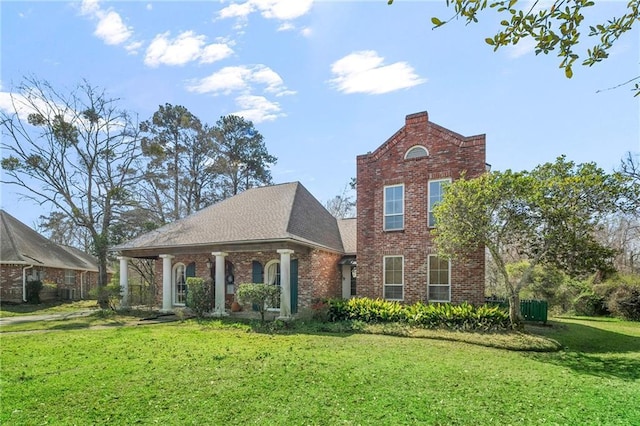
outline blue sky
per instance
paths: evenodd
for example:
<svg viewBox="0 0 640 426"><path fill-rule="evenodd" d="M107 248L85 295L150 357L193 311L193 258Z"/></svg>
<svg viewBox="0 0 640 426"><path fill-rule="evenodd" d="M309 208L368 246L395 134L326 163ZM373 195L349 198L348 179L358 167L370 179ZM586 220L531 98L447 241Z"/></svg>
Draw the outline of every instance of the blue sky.
<svg viewBox="0 0 640 426"><path fill-rule="evenodd" d="M487 160L495 170L529 169L563 154L577 162L596 161L603 169L612 170L627 151L640 151L640 104L627 87L601 91L640 75L639 25L616 43L608 60L591 68L576 66L571 80L565 78L555 55L536 56L526 39L515 47L494 51L483 40L495 33L498 21L493 12L481 15L479 24L466 25L459 20L433 30L430 17L449 18L453 13L443 1L397 1L390 7L386 1L241 0L237 1L183 1L51 2L1 1L0 108L5 105L10 92L28 74L47 80L60 89L75 87L83 78L121 100L120 106L137 113L141 121L150 117L162 103L185 106L203 121L213 125L221 115L238 114L252 120L265 139L269 152L279 158L272 172L275 183L300 181L322 202L341 192L355 172L355 157L376 148L403 126L405 115L427 110L431 121L467 136L486 133ZM49 213L50 207L19 199L14 187L2 185L2 208L32 227L39 215ZM584 23L600 22L623 13L626 2L598 2Z"/></svg>

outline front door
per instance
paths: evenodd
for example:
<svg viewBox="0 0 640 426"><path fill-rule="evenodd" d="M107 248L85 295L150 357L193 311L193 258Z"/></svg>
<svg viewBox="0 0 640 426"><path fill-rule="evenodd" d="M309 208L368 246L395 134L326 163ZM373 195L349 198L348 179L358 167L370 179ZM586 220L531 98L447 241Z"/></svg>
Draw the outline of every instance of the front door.
<svg viewBox="0 0 640 426"><path fill-rule="evenodd" d="M346 264L342 266L342 299L349 299L351 296L351 266Z"/></svg>

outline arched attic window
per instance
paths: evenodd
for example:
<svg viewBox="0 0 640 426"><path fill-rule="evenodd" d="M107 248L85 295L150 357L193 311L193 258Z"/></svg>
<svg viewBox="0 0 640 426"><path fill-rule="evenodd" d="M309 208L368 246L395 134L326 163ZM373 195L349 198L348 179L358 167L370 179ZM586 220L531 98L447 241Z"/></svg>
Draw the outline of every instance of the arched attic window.
<svg viewBox="0 0 640 426"><path fill-rule="evenodd" d="M406 153L404 158L407 159L412 159L417 158L424 157L428 156L428 152L426 148L422 146L418 145L411 147Z"/></svg>

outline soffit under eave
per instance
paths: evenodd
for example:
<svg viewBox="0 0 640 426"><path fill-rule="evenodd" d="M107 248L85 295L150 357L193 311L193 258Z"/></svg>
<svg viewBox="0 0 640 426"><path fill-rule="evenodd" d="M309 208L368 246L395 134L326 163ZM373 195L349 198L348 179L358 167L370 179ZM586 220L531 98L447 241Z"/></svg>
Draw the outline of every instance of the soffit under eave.
<svg viewBox="0 0 640 426"><path fill-rule="evenodd" d="M218 252L238 253L245 252L275 251L279 249L290 249L297 253L307 254L311 249L320 247L314 247L291 240L286 241L280 241L256 243L226 243L214 245L181 246L128 249L119 251L120 256L135 258L158 259L159 255L165 254L174 255L196 254Z"/></svg>

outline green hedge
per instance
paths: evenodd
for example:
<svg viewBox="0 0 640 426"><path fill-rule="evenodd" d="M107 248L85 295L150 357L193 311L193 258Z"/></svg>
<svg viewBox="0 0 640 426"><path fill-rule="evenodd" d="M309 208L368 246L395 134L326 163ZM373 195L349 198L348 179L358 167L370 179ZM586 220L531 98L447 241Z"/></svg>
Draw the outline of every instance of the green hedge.
<svg viewBox="0 0 640 426"><path fill-rule="evenodd" d="M348 300L338 299L332 299L327 302L329 306L328 317L330 321L356 320L371 323L401 322L414 326L428 328L445 328L457 330L471 330L486 331L504 329L508 328L509 320L508 313L503 307L484 305L478 307L465 303L459 305L445 304L426 304L419 302L412 305L404 305L398 302L379 299L359 298L353 298Z"/></svg>
<svg viewBox="0 0 640 426"><path fill-rule="evenodd" d="M186 306L190 308L198 318L204 317L206 313L211 311L213 309L214 299L214 293L212 289L212 281L197 277L188 277L186 281L187 288L186 301Z"/></svg>

